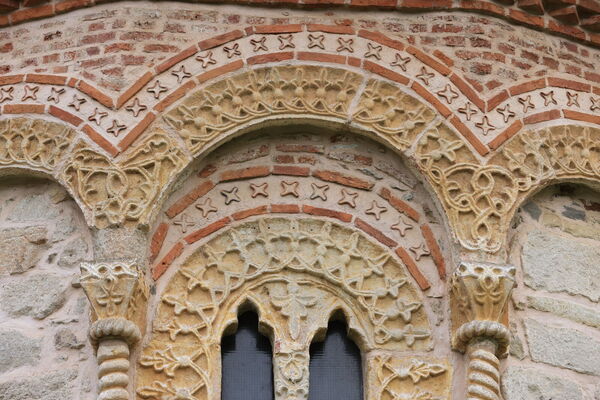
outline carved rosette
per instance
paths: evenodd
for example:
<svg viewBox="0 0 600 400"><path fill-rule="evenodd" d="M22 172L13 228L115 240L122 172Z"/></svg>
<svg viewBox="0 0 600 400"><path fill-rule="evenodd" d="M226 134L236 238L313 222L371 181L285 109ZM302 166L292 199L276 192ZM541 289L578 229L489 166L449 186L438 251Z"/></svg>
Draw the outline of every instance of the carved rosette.
<svg viewBox="0 0 600 400"><path fill-rule="evenodd" d="M99 371L99 383L98 400L128 400L129 371L130 367L129 361L130 347L141 339L142 330L145 323L145 309L147 298L147 289L141 271L131 262L107 262L103 263L81 263L81 284L92 306L92 324L90 328L89 336L92 343L97 349L97 359Z"/></svg>
<svg viewBox="0 0 600 400"><path fill-rule="evenodd" d="M452 277L452 287L453 317L454 327L458 327L453 336L453 347L462 352L467 352L469 356L467 395L468 400L500 400L500 384L499 357L506 356L509 342L509 331L501 321L506 311L507 301L515 284L515 270L513 266L482 263L470 263L462 262Z"/></svg>

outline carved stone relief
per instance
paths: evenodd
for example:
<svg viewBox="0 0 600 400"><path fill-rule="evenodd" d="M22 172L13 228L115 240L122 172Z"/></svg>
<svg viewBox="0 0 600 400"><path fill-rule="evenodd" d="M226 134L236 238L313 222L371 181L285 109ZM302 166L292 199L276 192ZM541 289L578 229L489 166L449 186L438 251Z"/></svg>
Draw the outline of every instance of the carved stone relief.
<svg viewBox="0 0 600 400"><path fill-rule="evenodd" d="M64 179L74 192L78 193L83 203L92 211L96 225L100 228L115 224L142 222L167 182L187 164L187 157L167 135L157 133L146 140L120 160L116 162L84 145L79 145L72 154L62 175Z"/></svg>
<svg viewBox="0 0 600 400"><path fill-rule="evenodd" d="M421 351L430 349L430 328L416 289L409 283L404 269L387 250L364 237L361 233L331 222L308 218L296 219L265 217L237 225L218 235L196 249L175 274L162 295L150 342L143 351L138 372L138 397L152 399L169 399L177 394L192 399L217 399L220 381L220 365L219 344L224 331L235 322L238 308L251 306L257 308L261 321L274 343L275 391L278 399L306 399L308 389L308 349L315 334L326 327L331 314L338 309L346 314L352 334L363 349L393 349L397 351Z"/></svg>

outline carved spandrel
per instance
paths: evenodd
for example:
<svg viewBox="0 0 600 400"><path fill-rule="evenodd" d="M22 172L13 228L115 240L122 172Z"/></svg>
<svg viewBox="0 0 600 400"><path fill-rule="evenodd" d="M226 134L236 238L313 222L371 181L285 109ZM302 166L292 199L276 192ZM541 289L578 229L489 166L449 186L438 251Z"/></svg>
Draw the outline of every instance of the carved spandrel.
<svg viewBox="0 0 600 400"><path fill-rule="evenodd" d="M450 398L450 394L452 373L451 368L445 360L423 357L400 357L383 353L370 356L369 362L368 395L368 400L445 400Z"/></svg>

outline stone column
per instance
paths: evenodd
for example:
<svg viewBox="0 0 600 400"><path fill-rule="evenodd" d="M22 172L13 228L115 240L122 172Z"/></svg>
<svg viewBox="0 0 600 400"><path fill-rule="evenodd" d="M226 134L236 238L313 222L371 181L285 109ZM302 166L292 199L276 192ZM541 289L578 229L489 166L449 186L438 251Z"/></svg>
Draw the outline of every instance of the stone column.
<svg viewBox="0 0 600 400"><path fill-rule="evenodd" d="M469 361L467 381L467 400L500 400L500 383L499 358L506 357L509 341L509 332L507 328L501 321L506 315L507 300L514 285L515 268L511 266L485 263L470 263L464 262L459 265L453 276L451 284L452 294L453 348L469 355Z"/></svg>
<svg viewBox="0 0 600 400"><path fill-rule="evenodd" d="M143 275L133 262L107 262L95 264L81 263L81 284L92 306L92 324L90 328L89 336L92 343L97 350L97 359L99 370L98 400L129 400L129 383L130 367L129 360L130 348L141 339L143 328L145 324L145 312L147 297L147 287L143 279Z"/></svg>

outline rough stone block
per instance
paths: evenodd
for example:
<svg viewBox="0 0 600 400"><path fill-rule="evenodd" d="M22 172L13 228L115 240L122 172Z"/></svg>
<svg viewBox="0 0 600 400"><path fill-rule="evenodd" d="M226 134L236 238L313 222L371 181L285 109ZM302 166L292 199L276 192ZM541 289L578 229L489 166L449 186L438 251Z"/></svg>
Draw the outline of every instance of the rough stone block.
<svg viewBox="0 0 600 400"><path fill-rule="evenodd" d="M578 400L583 399L581 390L576 383L559 376L551 375L547 374L540 370L535 368L527 368L512 366L505 371L502 381L502 390L505 400L543 399Z"/></svg>
<svg viewBox="0 0 600 400"><path fill-rule="evenodd" d="M47 242L48 238L46 228L41 226L34 226L23 228L12 228L0 230L0 275L21 273L37 265L43 253L48 247Z"/></svg>
<svg viewBox="0 0 600 400"><path fill-rule="evenodd" d="M2 284L2 288L0 294L0 308L14 317L29 316L39 319L43 319L59 309L65 303L66 282L55 275L49 274L39 274L25 278L7 278Z"/></svg>
<svg viewBox="0 0 600 400"><path fill-rule="evenodd" d="M77 370L66 370L20 380L10 380L0 384L0 400L64 400L74 398L72 391L72 382L77 376Z"/></svg>
<svg viewBox="0 0 600 400"><path fill-rule="evenodd" d="M41 341L26 336L15 330L0 331L0 374L22 366L29 365L36 365L40 359ZM10 397L3 397L3 392L0 385L0 399L14 399Z"/></svg>
<svg viewBox="0 0 600 400"><path fill-rule="evenodd" d="M597 341L581 332L574 329L556 327L544 324L533 319L529 319L525 321L526 330L531 356L534 361L541 362L587 374L591 374L600 376L600 358L590 355L595 355L600 354L600 342Z"/></svg>
<svg viewBox="0 0 600 400"><path fill-rule="evenodd" d="M530 287L537 290L546 290L552 292L564 292L575 295L582 295L596 302L600 299L600 274L597 273L600 256L600 246L591 246L586 242L555 233L536 230L529 234L523 249L522 260L525 284Z"/></svg>
<svg viewBox="0 0 600 400"><path fill-rule="evenodd" d="M593 327L600 328L600 314L597 310L579 305L575 303L547 297L538 297L528 296L527 301L528 307L544 312L548 312L567 319Z"/></svg>

